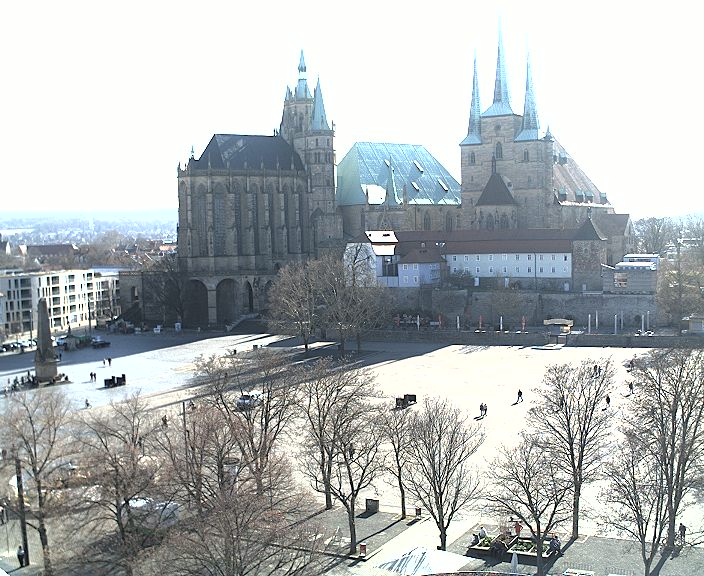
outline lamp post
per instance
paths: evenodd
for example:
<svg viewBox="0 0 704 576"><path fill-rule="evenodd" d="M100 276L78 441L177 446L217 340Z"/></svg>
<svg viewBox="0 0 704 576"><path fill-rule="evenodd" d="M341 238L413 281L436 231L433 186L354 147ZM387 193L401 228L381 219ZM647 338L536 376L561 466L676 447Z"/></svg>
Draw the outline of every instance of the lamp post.
<svg viewBox="0 0 704 576"><path fill-rule="evenodd" d="M13 444L12 449L15 462L16 481L18 494L19 515L23 549L25 553L24 559L26 567L30 564L30 560L28 543L24 494L21 461L20 461L17 448Z"/></svg>

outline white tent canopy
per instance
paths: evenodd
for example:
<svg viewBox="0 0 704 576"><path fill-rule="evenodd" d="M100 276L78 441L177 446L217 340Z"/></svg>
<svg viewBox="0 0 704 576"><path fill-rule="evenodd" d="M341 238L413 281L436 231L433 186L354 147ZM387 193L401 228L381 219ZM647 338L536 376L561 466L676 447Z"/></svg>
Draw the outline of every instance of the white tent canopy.
<svg viewBox="0 0 704 576"><path fill-rule="evenodd" d="M421 547L416 547L398 558L384 562L378 565L378 567L393 573L409 576L420 576L450 572L455 572L468 563L469 559L461 555L439 550L431 550Z"/></svg>

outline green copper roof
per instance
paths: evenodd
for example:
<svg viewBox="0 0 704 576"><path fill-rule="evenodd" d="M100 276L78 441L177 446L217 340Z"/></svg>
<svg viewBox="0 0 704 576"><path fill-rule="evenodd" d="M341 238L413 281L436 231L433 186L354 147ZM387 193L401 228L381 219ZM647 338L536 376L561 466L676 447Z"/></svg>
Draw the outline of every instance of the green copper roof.
<svg viewBox="0 0 704 576"><path fill-rule="evenodd" d="M460 145L481 144L481 120L480 97L478 83L478 79L476 58L475 54L474 62L473 83L469 122L467 135Z"/></svg>
<svg viewBox="0 0 704 576"><path fill-rule="evenodd" d="M440 163L422 145L361 142L355 144L338 165L336 199L338 205L383 204L392 205L405 203L420 205L461 205L460 185Z"/></svg>
<svg viewBox="0 0 704 576"><path fill-rule="evenodd" d="M521 130L515 140L518 141L537 140L539 137L539 124L533 88L530 59L527 63L526 80L526 88L524 104L524 114L522 120Z"/></svg>
<svg viewBox="0 0 704 576"><path fill-rule="evenodd" d="M322 91L320 87L320 81L319 78L314 93L314 99L312 119L312 130L330 130L327 119L323 102Z"/></svg>
<svg viewBox="0 0 704 576"><path fill-rule="evenodd" d="M499 31L497 63L493 104L481 115L486 117L508 115L514 114L511 108L508 84L504 59L504 53L501 29Z"/></svg>

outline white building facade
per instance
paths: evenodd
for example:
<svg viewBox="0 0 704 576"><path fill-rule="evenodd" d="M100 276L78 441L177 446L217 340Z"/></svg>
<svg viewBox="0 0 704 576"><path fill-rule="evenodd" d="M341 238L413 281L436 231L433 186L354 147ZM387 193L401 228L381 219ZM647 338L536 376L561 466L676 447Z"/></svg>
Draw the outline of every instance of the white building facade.
<svg viewBox="0 0 704 576"><path fill-rule="evenodd" d="M119 313L119 282L117 274L97 273L92 270L62 270L41 272L8 272L0 276L0 328L6 339L13 335L29 334L35 331L37 325L36 312L39 299L46 298L49 316L49 321L52 331L60 331L85 326L99 318Z"/></svg>

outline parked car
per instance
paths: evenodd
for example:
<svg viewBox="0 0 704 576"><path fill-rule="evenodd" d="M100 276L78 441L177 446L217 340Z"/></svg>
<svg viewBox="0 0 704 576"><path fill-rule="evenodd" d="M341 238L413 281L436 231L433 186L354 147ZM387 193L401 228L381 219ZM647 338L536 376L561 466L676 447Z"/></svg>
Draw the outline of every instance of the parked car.
<svg viewBox="0 0 704 576"><path fill-rule="evenodd" d="M102 348L110 346L110 342L106 340L105 340L100 336L96 336L91 339L91 346L94 348Z"/></svg>
<svg viewBox="0 0 704 576"><path fill-rule="evenodd" d="M237 401L236 406L238 410L248 410L253 408L258 405L261 401L259 394L242 394Z"/></svg>

